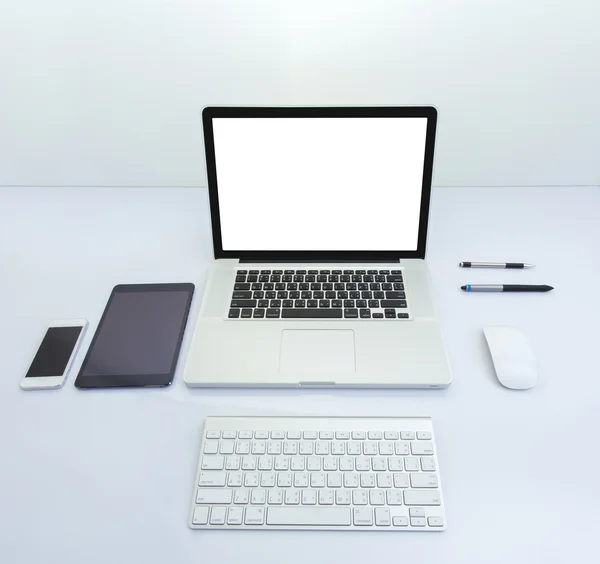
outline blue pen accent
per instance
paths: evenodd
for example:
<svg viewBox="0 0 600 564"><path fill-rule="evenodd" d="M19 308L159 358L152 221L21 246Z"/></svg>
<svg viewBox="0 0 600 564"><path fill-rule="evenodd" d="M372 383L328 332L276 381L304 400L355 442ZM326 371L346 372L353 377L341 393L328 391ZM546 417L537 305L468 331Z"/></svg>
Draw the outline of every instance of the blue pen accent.
<svg viewBox="0 0 600 564"><path fill-rule="evenodd" d="M467 285L467 290L468 292L471 291L471 285Z"/></svg>

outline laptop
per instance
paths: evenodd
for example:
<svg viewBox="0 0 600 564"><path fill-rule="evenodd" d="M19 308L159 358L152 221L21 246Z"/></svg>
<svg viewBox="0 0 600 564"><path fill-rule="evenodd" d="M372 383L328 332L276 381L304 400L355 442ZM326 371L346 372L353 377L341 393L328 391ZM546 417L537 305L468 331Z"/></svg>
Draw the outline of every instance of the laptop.
<svg viewBox="0 0 600 564"><path fill-rule="evenodd" d="M435 312L425 254L437 113L432 107L206 107L202 113L214 254L183 376L187 386L338 387L447 387L452 380L439 320Z"/></svg>

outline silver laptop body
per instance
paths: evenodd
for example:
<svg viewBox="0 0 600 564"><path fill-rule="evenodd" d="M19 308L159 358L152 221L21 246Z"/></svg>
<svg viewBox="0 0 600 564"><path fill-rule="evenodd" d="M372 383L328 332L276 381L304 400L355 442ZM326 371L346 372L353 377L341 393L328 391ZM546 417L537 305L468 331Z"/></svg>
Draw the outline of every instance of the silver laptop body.
<svg viewBox="0 0 600 564"><path fill-rule="evenodd" d="M323 108L208 108L202 110L215 261L211 267L183 376L187 386L340 387L446 387L452 381L441 330L433 304L425 251L437 113L430 107Z"/></svg>

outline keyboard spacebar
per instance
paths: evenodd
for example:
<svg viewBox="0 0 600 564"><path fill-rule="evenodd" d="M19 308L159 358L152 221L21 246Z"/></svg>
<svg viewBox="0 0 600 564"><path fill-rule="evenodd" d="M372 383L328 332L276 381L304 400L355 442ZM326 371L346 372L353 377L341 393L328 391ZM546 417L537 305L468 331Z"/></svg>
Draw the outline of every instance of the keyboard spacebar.
<svg viewBox="0 0 600 564"><path fill-rule="evenodd" d="M267 524L272 525L305 526L347 526L351 525L351 517L350 508L342 507L268 507L267 512Z"/></svg>
<svg viewBox="0 0 600 564"><path fill-rule="evenodd" d="M281 318L342 318L342 310L338 308L329 309L325 308L320 309L314 308L310 308L306 309L302 308L293 309L289 308L283 308Z"/></svg>

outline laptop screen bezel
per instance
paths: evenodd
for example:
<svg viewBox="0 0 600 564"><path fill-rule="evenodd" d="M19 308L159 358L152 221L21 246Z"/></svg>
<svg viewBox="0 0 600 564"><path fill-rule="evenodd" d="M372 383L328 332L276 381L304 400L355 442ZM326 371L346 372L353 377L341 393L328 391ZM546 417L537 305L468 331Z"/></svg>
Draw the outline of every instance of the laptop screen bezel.
<svg viewBox="0 0 600 564"><path fill-rule="evenodd" d="M213 242L215 259L236 258L245 261L345 261L393 261L403 258L425 259L426 242L433 167L433 161L437 116L437 110L431 106L419 107L204 107L202 115ZM214 140L212 120L216 118L282 118L286 118L385 117L414 118L427 118L427 124L424 164L417 246L417 250L361 250L357 251L345 250L243 250L224 250L222 244L221 226ZM382 221L395 221L394 215L389 210L383 209L373 213L381 213Z"/></svg>

